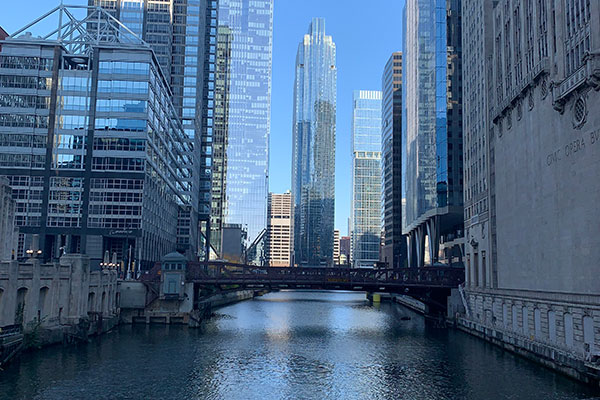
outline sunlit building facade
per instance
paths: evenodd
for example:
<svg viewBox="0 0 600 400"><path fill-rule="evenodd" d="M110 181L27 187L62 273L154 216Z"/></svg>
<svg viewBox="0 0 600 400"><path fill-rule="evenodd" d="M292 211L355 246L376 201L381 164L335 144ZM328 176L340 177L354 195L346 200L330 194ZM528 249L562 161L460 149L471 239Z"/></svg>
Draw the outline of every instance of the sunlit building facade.
<svg viewBox="0 0 600 400"><path fill-rule="evenodd" d="M276 267L289 267L291 260L292 235L291 216L291 192L288 192L280 194L276 193L269 193L268 210L268 225L266 242L268 266Z"/></svg>
<svg viewBox="0 0 600 400"><path fill-rule="evenodd" d="M410 266L420 266L442 262L449 264L462 263L463 232L462 99L462 74L461 55L462 47L460 14L461 10L461 0L407 0L404 12L403 94L402 137L402 149L403 233L408 236L408 257Z"/></svg>
<svg viewBox="0 0 600 400"><path fill-rule="evenodd" d="M103 29L104 35L127 35L130 31L141 38L152 47L172 91L172 102L193 150L184 156L190 159L190 173L185 177L190 190L190 207L180 211L177 233L178 251L187 252L190 257L197 255L204 257L209 227L211 199L212 150L216 38L218 4L216 0L88 0L89 6L101 7L121 22L124 26L114 29ZM98 28L97 22L88 22L87 27L92 32ZM104 23L100 21L100 28L106 28Z"/></svg>
<svg viewBox="0 0 600 400"><path fill-rule="evenodd" d="M0 57L0 175L7 176L16 204L15 221L20 231L16 257L22 257L37 242L45 260L55 258L66 252L80 252L89 255L93 266L99 264L107 251L132 268L149 268L156 260L177 247L177 222L180 209L189 206L189 160L185 155L192 151L172 102L170 87L151 48L135 36L126 42L105 42L87 34L81 20L68 21L76 32L69 40L86 42L86 46L78 47L67 41L15 38L4 41ZM102 12L93 17L111 23ZM63 13L63 22L67 23L67 15Z"/></svg>
<svg viewBox="0 0 600 400"><path fill-rule="evenodd" d="M375 267L380 257L381 217L381 112L382 91L362 91L353 92L353 107L351 128L352 134L352 177L351 224L352 252L351 256L354 267Z"/></svg>
<svg viewBox="0 0 600 400"><path fill-rule="evenodd" d="M246 245L252 244L263 233L267 226L268 172L269 150L272 53L273 9L273 0L257 0L249 2L245 0L219 0L218 13L219 32L224 34L223 27L228 29L230 51L228 66L226 144L226 169L224 173L224 203L221 208L222 217L218 216L225 224L240 224L247 233Z"/></svg>
<svg viewBox="0 0 600 400"><path fill-rule="evenodd" d="M299 45L296 60L294 91L293 126L292 183L292 196L294 212L294 263L300 265L333 265L335 169L336 101L337 82L336 47L331 36L325 35L325 20L320 18L314 18L311 23L308 31Z"/></svg>

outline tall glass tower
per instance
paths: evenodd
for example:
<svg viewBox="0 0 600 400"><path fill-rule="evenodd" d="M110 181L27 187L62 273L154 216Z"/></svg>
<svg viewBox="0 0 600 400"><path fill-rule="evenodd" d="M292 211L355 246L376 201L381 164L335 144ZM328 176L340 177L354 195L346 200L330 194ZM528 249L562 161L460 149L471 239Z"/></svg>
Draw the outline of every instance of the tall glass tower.
<svg viewBox="0 0 600 400"><path fill-rule="evenodd" d="M462 67L461 0L407 0L404 12L404 58L402 91L403 97L402 133L403 139L402 187L405 206L403 213L403 233L408 235L409 265L414 266L444 262L451 263L462 257L460 251L456 252L454 240L459 239L463 234L462 95Z"/></svg>
<svg viewBox="0 0 600 400"><path fill-rule="evenodd" d="M314 18L307 33L298 47L294 91L292 185L292 192L294 212L294 263L301 265L331 265L333 260L335 170L336 95L337 76L336 59L336 48L331 36L325 35L325 20L320 18Z"/></svg>
<svg viewBox="0 0 600 400"><path fill-rule="evenodd" d="M355 267L375 267L379 259L381 237L381 109L382 93L378 91L361 91L353 92L352 135L352 204L351 223L351 259Z"/></svg>
<svg viewBox="0 0 600 400"><path fill-rule="evenodd" d="M220 207L223 214L222 221L226 224L240 225L247 233L247 244L252 244L267 227L268 175L272 54L273 0L220 0L218 14L220 40L222 44L228 46L229 62L221 73L226 73L228 80L226 91L219 101L227 100L227 108L221 118L226 118L225 137L221 138L226 150L220 153L226 160L217 161L223 167L224 183L221 187L224 192L223 203Z"/></svg>

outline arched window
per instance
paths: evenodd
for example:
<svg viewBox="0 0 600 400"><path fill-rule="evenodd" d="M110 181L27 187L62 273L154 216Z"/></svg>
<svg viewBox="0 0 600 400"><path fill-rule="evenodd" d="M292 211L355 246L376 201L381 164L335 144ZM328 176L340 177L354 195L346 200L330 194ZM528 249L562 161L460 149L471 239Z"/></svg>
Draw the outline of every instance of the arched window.
<svg viewBox="0 0 600 400"><path fill-rule="evenodd" d="M47 287L42 287L39 292L38 305L38 321L42 321L49 314L48 299L49 288Z"/></svg>
<svg viewBox="0 0 600 400"><path fill-rule="evenodd" d="M572 348L574 344L573 320L573 316L569 313L565 313L564 315L565 335L565 342L566 346Z"/></svg>
<svg viewBox="0 0 600 400"><path fill-rule="evenodd" d="M549 311L548 312L548 322L549 338L552 343L555 343L556 341L557 336L556 331L556 312L552 310L551 310Z"/></svg>
<svg viewBox="0 0 600 400"><path fill-rule="evenodd" d="M101 312L104 313L106 312L106 292L104 292L102 293L101 304Z"/></svg>
<svg viewBox="0 0 600 400"><path fill-rule="evenodd" d="M23 288L18 289L17 294L17 298L15 310L15 314L14 323L17 325L22 325L25 321L25 311L26 303L27 299L28 289L23 287Z"/></svg>
<svg viewBox="0 0 600 400"><path fill-rule="evenodd" d="M94 292L90 292L88 295L88 312L94 312L95 310L95 294Z"/></svg>
<svg viewBox="0 0 600 400"><path fill-rule="evenodd" d="M523 333L525 336L529 336L529 328L528 311L527 306L523 306L522 309L522 319Z"/></svg>
<svg viewBox="0 0 600 400"><path fill-rule="evenodd" d="M587 352L593 353L595 349L594 348L594 332L593 321L592 317L588 316L584 316L583 319L584 346L584 350Z"/></svg>
<svg viewBox="0 0 600 400"><path fill-rule="evenodd" d="M542 337L541 316L541 312L539 308L535 308L534 311L534 326L535 336L537 339L541 339Z"/></svg>
<svg viewBox="0 0 600 400"><path fill-rule="evenodd" d="M513 305L512 308L511 312L512 316L512 328L514 332L518 332L518 326L519 328L518 321L518 309L516 305Z"/></svg>

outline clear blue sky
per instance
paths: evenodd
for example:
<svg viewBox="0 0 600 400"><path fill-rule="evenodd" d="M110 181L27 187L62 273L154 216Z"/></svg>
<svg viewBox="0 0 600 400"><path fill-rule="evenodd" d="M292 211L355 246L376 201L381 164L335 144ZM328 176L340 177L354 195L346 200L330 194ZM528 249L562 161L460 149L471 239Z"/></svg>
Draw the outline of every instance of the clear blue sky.
<svg viewBox="0 0 600 400"><path fill-rule="evenodd" d="M338 85L336 171L336 226L343 234L347 234L347 222L350 212L351 182L351 168L350 139L352 90L381 90L381 76L385 63L392 52L401 50L401 19L404 0L275 0L274 24L271 143L270 176L270 191L283 192L291 187L291 149L294 63L298 44L306 32L312 17L325 17L327 34L332 35L337 47ZM22 27L58 4L60 0L21 0L4 7L0 16L0 24L9 34ZM65 0L65 4L86 4L87 0Z"/></svg>

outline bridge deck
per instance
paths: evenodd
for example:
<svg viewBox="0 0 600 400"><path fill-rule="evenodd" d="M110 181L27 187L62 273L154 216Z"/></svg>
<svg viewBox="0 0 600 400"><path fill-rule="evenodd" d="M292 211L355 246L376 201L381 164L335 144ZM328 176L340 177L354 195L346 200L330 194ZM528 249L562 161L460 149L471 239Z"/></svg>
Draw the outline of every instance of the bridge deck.
<svg viewBox="0 0 600 400"><path fill-rule="evenodd" d="M367 290L388 291L401 290L405 288L432 289L448 289L455 288L464 281L464 269L451 267L436 267L389 269L356 268L298 267L261 267L255 266L212 262L207 264L197 264L189 266L186 275L186 280L201 284L211 285L234 285L282 287L315 287L354 290Z"/></svg>

